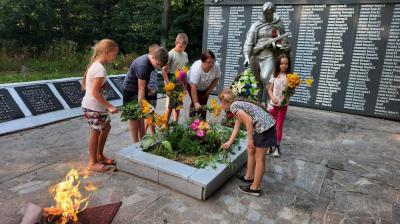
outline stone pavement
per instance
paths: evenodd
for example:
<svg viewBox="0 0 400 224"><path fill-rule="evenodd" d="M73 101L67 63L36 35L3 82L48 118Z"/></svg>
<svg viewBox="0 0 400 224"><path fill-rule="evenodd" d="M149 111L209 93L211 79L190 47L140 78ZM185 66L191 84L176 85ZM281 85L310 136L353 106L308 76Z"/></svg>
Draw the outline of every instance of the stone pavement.
<svg viewBox="0 0 400 224"><path fill-rule="evenodd" d="M207 201L199 201L170 189L122 172L109 174L99 173L91 173L90 179L99 188L91 198L91 207L118 201L123 203L113 223L275 223L333 223L355 224L378 223L400 223L400 123L392 121L290 106L286 120L282 147L283 155L280 159L267 158L266 172L263 184L263 195L258 198L243 194L236 189L240 181L232 178ZM3 161L0 165L0 223L7 224L19 223L28 203L32 202L44 207L52 205L53 201L48 191L49 186L62 180L71 166L82 166L86 163L88 130L86 122L80 117L41 127L0 137L0 157ZM115 151L131 143L126 124L121 122L118 115L112 115L112 129L106 147L106 152ZM161 111L163 103L159 102Z"/></svg>

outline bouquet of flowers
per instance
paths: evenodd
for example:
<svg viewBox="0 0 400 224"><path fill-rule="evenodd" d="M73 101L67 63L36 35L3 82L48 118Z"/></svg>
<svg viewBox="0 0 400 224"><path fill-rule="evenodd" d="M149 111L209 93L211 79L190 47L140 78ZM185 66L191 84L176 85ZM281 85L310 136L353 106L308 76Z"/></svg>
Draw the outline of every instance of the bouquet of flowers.
<svg viewBox="0 0 400 224"><path fill-rule="evenodd" d="M132 120L143 119L149 117L154 111L154 109L150 103L145 100L141 100L140 103L137 101L133 101L121 107L121 120L123 121Z"/></svg>
<svg viewBox="0 0 400 224"><path fill-rule="evenodd" d="M222 110L222 106L218 104L216 99L211 99L210 104L212 105L208 105L203 108L203 110L209 111L216 117L217 117L221 114Z"/></svg>
<svg viewBox="0 0 400 224"><path fill-rule="evenodd" d="M184 85L186 83L187 79L187 73L189 70L190 69L186 66L183 66L182 69L177 69L175 72L175 79L179 84L183 84Z"/></svg>
<svg viewBox="0 0 400 224"><path fill-rule="evenodd" d="M167 119L165 115L160 115L156 113L152 113L149 117L146 118L146 123L151 126L154 125L161 128L165 128L167 123Z"/></svg>
<svg viewBox="0 0 400 224"><path fill-rule="evenodd" d="M294 95L295 91L295 90L301 83L305 83L306 85L311 86L313 82L313 79L311 79L301 80L297 73L291 73L289 74L287 74L288 86L283 92L284 98L281 102L281 106L283 106L287 104L290 96Z"/></svg>
<svg viewBox="0 0 400 224"><path fill-rule="evenodd" d="M167 96L169 96L169 107L170 109L174 108L178 110L183 108L183 102L185 95L185 85L187 78L188 67L184 66L181 70L177 69L175 73L175 77L172 77L170 81L169 82L165 84L164 89L166 93Z"/></svg>
<svg viewBox="0 0 400 224"><path fill-rule="evenodd" d="M257 100L259 91L258 86L258 82L255 77L254 73L250 69L246 69L240 76L239 80L235 81L232 85L232 90L236 95L254 100Z"/></svg>

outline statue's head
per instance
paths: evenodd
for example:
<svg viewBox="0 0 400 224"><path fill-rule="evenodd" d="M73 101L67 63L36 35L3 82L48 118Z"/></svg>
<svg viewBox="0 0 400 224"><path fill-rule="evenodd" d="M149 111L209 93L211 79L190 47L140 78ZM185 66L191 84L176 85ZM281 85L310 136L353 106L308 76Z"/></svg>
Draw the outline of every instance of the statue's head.
<svg viewBox="0 0 400 224"><path fill-rule="evenodd" d="M275 11L275 7L274 3L270 2L266 2L266 4L265 2L262 8L263 14L263 18L264 16L265 21L272 21L273 19L273 15Z"/></svg>

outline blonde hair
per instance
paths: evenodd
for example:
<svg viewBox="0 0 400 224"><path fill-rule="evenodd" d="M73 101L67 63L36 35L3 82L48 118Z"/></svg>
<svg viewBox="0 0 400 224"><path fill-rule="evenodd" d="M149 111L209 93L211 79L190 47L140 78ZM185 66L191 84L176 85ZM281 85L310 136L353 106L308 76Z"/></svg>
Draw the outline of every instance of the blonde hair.
<svg viewBox="0 0 400 224"><path fill-rule="evenodd" d="M225 88L225 90L224 88L220 94L219 93L219 98L221 102L229 103L229 104L234 102L236 98L236 96L231 89L229 89Z"/></svg>
<svg viewBox="0 0 400 224"><path fill-rule="evenodd" d="M175 43L176 44L179 42L184 45L188 45L188 36L184 33L179 33L176 38Z"/></svg>
<svg viewBox="0 0 400 224"><path fill-rule="evenodd" d="M86 70L83 76L82 85L82 89L85 90L86 88L86 78L88 70L93 63L97 58L99 56L109 52L110 51L114 50L118 50L118 45L113 40L109 39L102 39L94 45L93 49L92 47L93 52L92 56L86 68Z"/></svg>

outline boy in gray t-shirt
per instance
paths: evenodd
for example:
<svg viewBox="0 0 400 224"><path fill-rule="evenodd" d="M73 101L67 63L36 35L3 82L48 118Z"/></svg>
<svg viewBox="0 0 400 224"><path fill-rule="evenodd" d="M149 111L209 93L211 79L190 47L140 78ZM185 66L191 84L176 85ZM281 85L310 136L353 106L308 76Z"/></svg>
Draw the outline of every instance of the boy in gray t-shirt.
<svg viewBox="0 0 400 224"><path fill-rule="evenodd" d="M168 72L168 80L175 75L176 70L182 70L183 67L188 64L188 56L185 50L188 44L188 36L184 33L179 33L176 38L175 43L175 47L169 51L169 59L167 68ZM178 122L180 109L184 105L172 100L167 97L166 104L166 110L167 120L169 121L172 111L174 115L173 121ZM185 90L186 84L186 80L180 84L183 92ZM164 79L166 79L167 74L163 73ZM179 83L174 83L177 84Z"/></svg>

